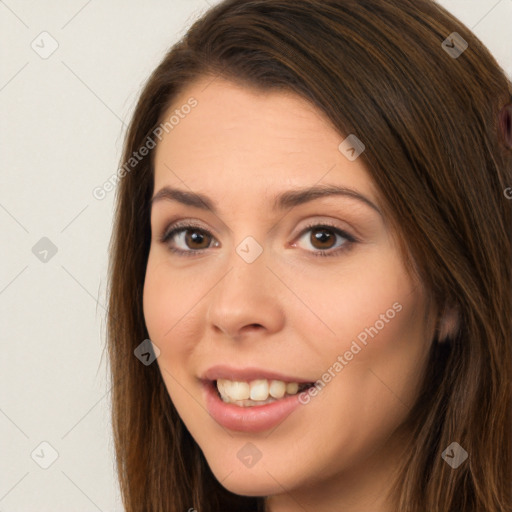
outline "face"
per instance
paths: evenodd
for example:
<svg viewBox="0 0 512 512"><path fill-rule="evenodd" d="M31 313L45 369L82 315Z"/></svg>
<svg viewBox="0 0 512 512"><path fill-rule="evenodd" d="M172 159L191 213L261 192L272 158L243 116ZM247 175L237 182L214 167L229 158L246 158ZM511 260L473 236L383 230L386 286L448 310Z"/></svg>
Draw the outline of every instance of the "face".
<svg viewBox="0 0 512 512"><path fill-rule="evenodd" d="M236 494L268 496L296 490L335 487L349 474L389 469L396 447L394 436L414 402L432 338L422 285L407 274L387 218L382 215L378 194L360 157L350 161L338 147L345 137L336 132L322 113L293 93L261 92L211 77L204 78L185 89L165 115L166 120L179 108L182 115L155 148L154 198L151 208L152 238L144 286L144 313L149 336L160 352L157 362L171 398L182 420L202 450L214 475L227 488ZM315 186L320 193L302 193ZM194 102L194 108L181 108Z"/></svg>

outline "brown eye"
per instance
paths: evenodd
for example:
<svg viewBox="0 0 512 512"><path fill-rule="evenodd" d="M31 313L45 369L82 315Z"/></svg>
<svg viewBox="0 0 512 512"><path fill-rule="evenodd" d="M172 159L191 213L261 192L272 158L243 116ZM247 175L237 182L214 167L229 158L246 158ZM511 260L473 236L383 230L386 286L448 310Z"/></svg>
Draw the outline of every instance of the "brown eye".
<svg viewBox="0 0 512 512"><path fill-rule="evenodd" d="M214 245L218 245L218 243L212 244L213 238L209 232L192 225L182 225L174 228L167 232L167 233L159 240L167 245L171 251L185 255L191 255L197 252L197 253Z"/></svg>
<svg viewBox="0 0 512 512"><path fill-rule="evenodd" d="M333 226L314 224L307 227L302 233L299 239L304 241L309 247L305 247L308 252L315 256L333 256L339 254L340 252L349 250L357 241L355 237Z"/></svg>
<svg viewBox="0 0 512 512"><path fill-rule="evenodd" d="M188 248L195 249L203 249L208 248L211 242L211 238L206 233L202 231L197 229L191 230L187 229L182 231L185 235L185 243Z"/></svg>
<svg viewBox="0 0 512 512"><path fill-rule="evenodd" d="M331 249L336 242L336 236L331 229L329 229L322 227L317 228L311 229L311 234L310 239L312 246L318 249Z"/></svg>

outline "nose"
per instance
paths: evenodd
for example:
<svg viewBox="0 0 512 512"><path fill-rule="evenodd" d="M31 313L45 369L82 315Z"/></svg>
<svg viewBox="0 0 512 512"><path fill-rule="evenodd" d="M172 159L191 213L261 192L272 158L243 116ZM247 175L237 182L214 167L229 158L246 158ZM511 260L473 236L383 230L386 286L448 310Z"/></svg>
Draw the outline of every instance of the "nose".
<svg viewBox="0 0 512 512"><path fill-rule="evenodd" d="M238 340L248 336L264 334L268 335L279 331L284 326L284 314L279 296L276 290L280 284L279 280L267 266L266 254L264 250L256 260L248 262L234 250L228 264L228 269L220 279L208 295L209 299L207 314L207 327L217 335L222 334L226 337Z"/></svg>

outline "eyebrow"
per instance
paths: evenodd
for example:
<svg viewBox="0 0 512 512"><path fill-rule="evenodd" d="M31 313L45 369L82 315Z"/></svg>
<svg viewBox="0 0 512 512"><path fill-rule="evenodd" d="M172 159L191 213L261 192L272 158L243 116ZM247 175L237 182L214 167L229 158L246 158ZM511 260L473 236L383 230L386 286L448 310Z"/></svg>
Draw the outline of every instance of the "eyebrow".
<svg viewBox="0 0 512 512"><path fill-rule="evenodd" d="M355 190L346 187L342 187L335 185L321 185L307 188L302 188L286 191L274 198L272 210L276 211L294 207L320 198L334 196L343 196L358 200L375 210L382 216L380 209L370 200ZM185 205L194 207L205 210L209 210L217 215L218 211L217 204L204 194L182 190L165 186L150 199L150 208L157 202L162 200L175 201Z"/></svg>

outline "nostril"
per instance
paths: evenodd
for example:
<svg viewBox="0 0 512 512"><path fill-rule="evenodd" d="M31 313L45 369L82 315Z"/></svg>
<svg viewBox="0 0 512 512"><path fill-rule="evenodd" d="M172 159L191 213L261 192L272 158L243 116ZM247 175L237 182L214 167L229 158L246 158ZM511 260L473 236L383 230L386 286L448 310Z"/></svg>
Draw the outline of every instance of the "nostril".
<svg viewBox="0 0 512 512"><path fill-rule="evenodd" d="M244 330L252 331L253 330L257 330L262 328L264 327L260 324L255 323L253 324L249 324L244 327Z"/></svg>

